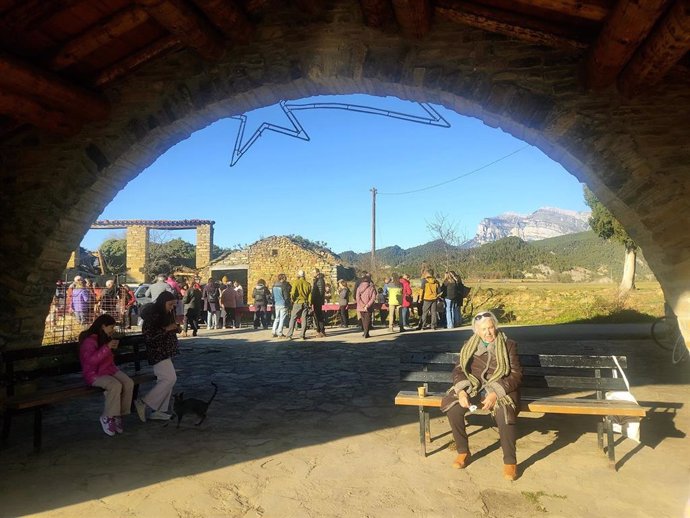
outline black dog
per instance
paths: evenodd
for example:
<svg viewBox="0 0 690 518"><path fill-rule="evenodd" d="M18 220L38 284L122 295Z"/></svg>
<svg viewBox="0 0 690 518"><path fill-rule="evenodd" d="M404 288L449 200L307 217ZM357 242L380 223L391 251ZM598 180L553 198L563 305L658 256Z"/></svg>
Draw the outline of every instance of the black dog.
<svg viewBox="0 0 690 518"><path fill-rule="evenodd" d="M177 425L178 429L182 418L185 413L193 413L201 418L195 426L199 426L206 418L208 407L216 395L218 388L214 382L210 383L214 386L214 391L212 396L207 402L194 398L184 399L183 396L184 392L174 395L174 402L173 406L174 412L177 416L178 425Z"/></svg>

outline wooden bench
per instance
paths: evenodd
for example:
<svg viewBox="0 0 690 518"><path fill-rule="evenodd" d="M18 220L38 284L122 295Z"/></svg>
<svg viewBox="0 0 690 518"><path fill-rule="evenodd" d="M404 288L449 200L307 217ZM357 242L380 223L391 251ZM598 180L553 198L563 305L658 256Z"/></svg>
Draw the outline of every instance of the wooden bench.
<svg viewBox="0 0 690 518"><path fill-rule="evenodd" d="M6 351L0 354L3 370L0 380L4 386L5 395L0 397L0 408L3 414L2 441L3 446L8 443L12 419L14 415L34 410L34 448L36 452L40 451L42 440L42 418L44 407L79 397L102 393L103 389L87 385L81 376L81 366L79 360L79 344L75 342L69 343ZM141 365L146 358L144 341L142 335L132 335L121 338L119 346L115 351L115 361L117 365L132 364L133 372L123 369L134 381L134 397L136 398L139 384L157 379L152 372L141 373Z"/></svg>
<svg viewBox="0 0 690 518"><path fill-rule="evenodd" d="M604 391L627 390L625 383L620 376L612 356L531 354L519 354L523 372L523 380L521 388L521 411L526 412L567 414L576 415L601 416L601 422L597 423L598 448L604 450L603 434L607 435L607 451L610 467L615 469L615 456L612 424L614 416L642 418L647 411L636 403L621 401L605 400ZM418 406L420 432L421 454L426 457L426 443L431 441L429 414L429 408L439 408L445 392L452 384L452 370L458 361L459 353L408 353L401 356L400 377L403 382L422 384L426 387L427 397L420 397L416 390L402 390L395 396L395 405ZM616 356L622 369L628 368L626 356ZM575 397L572 393L582 393Z"/></svg>

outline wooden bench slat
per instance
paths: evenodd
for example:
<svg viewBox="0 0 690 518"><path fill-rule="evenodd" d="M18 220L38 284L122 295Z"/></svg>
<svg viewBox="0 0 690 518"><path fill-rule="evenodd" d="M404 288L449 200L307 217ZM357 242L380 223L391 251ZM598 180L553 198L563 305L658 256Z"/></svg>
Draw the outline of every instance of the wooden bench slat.
<svg viewBox="0 0 690 518"><path fill-rule="evenodd" d="M558 388L592 390L626 390L626 386L622 378L601 378L578 376L544 375L525 375L523 378L522 387L527 388ZM401 381L409 382L432 383L447 384L449 387L452 383L452 377L450 372L444 371L422 371L406 372L402 371L400 377Z"/></svg>
<svg viewBox="0 0 690 518"><path fill-rule="evenodd" d="M633 402L590 399L546 397L548 398L521 399L521 411L545 413L576 414L583 415L645 417L646 410ZM400 391L395 398L395 405L440 408L443 394L431 393L422 399L415 391Z"/></svg>
<svg viewBox="0 0 690 518"><path fill-rule="evenodd" d="M522 366L531 366L586 369L593 369L600 368L615 369L616 365L612 356L580 355L536 354L519 354L520 361ZM432 364L437 365L448 365L453 366L458 363L459 353L406 353L401 355L401 364L420 365ZM627 369L627 358L624 356L616 356L622 369Z"/></svg>

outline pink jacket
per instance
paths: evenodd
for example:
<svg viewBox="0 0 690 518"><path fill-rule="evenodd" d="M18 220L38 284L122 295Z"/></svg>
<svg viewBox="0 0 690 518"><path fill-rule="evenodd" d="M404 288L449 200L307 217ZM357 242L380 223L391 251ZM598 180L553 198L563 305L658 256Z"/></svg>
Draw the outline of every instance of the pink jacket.
<svg viewBox="0 0 690 518"><path fill-rule="evenodd" d="M377 292L373 283L364 281L359 284L357 289L355 298L358 312L370 311L376 300Z"/></svg>
<svg viewBox="0 0 690 518"><path fill-rule="evenodd" d="M82 368L82 375L88 384L92 385L96 378L102 376L115 374L118 370L114 362L112 350L106 345L98 347L97 335L94 334L87 337L82 343L80 347L80 361Z"/></svg>
<svg viewBox="0 0 690 518"><path fill-rule="evenodd" d="M407 308L411 307L412 295L412 291L410 283L406 278L400 277L399 281L402 287L402 307Z"/></svg>

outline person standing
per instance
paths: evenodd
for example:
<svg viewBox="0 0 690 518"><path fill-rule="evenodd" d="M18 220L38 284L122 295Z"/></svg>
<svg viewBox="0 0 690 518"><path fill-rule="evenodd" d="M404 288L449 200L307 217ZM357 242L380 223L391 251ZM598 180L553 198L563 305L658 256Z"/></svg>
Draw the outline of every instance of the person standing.
<svg viewBox="0 0 690 518"><path fill-rule="evenodd" d="M409 327L409 317L410 311L413 301L413 294L410 282L410 278L409 274L405 273L399 279L401 287L402 305L400 312L400 326L403 331L405 327Z"/></svg>
<svg viewBox="0 0 690 518"><path fill-rule="evenodd" d="M141 314L143 321L142 332L145 341L148 363L152 366L157 379L156 384L145 396L135 401L135 408L141 421L145 422L147 418L147 409L151 410L149 418L153 420L169 420L172 416L168 413L172 391L177 379L172 357L179 354L177 333L181 332L180 327L176 322L175 308L177 301L176 295L167 291L163 291L154 302L144 307Z"/></svg>
<svg viewBox="0 0 690 518"><path fill-rule="evenodd" d="M145 293L145 297L150 297L151 301L155 301L162 292L166 291L176 295L177 293L173 287L166 282L167 278L166 274L158 274L156 278L156 282L148 287Z"/></svg>
<svg viewBox="0 0 690 518"><path fill-rule="evenodd" d="M93 292L87 286L87 281L80 277L78 281L77 281L75 276L75 286L72 291L70 309L76 316L77 322L81 325L85 325L92 320L94 300Z"/></svg>
<svg viewBox="0 0 690 518"><path fill-rule="evenodd" d="M276 282L272 288L272 295L274 303L275 317L272 328L272 337L283 337L282 331L283 331L286 315L289 310L290 300L290 293L285 273L279 274Z"/></svg>
<svg viewBox="0 0 690 518"><path fill-rule="evenodd" d="M464 343L460 351L459 360L453 371L453 384L441 401L441 410L446 413L450 424L458 454L452 468L463 469L469 464L471 455L468 445L468 436L465 425L465 416L472 404L479 406L484 410L490 411L498 428L500 443L503 454L503 477L511 481L517 478L516 440L517 436L516 427L517 416L520 409L520 398L519 391L523 374L519 359L517 343L507 338L505 334L498 329L498 321L492 312L482 311L475 316L472 322L473 335Z"/></svg>
<svg viewBox="0 0 690 518"><path fill-rule="evenodd" d="M244 290L242 286L238 281L234 281L233 284L234 289L236 298L236 308L235 313L236 317L235 322L235 327L239 329L241 326L242 313L245 306L244 295Z"/></svg>
<svg viewBox="0 0 690 518"><path fill-rule="evenodd" d="M457 280L451 271L445 272L442 288L442 293L445 301L446 321L446 327L449 329L453 328L459 323L456 318L458 311L458 294L459 288Z"/></svg>
<svg viewBox="0 0 690 518"><path fill-rule="evenodd" d="M114 280L108 279L105 284L105 288L101 291L101 295L99 300L100 310L101 314L108 314L114 317L117 315L117 291Z"/></svg>
<svg viewBox="0 0 690 518"><path fill-rule="evenodd" d="M220 329L219 315L220 311L220 303L219 299L220 295L220 291L216 282L210 277L202 292L202 299L204 303L204 309L207 313L207 329Z"/></svg>
<svg viewBox="0 0 690 518"><path fill-rule="evenodd" d="M224 321L223 326L226 328L235 328L237 297L232 281L226 279L224 283L221 287L220 303L223 309L225 315L223 319Z"/></svg>
<svg viewBox="0 0 690 518"><path fill-rule="evenodd" d="M297 319L301 318L301 336L303 340L306 339L306 334L308 314L312 301L312 286L305 278L305 273L302 269L297 272L297 279L292 287L290 296L292 304L290 323L287 338L292 340Z"/></svg>
<svg viewBox="0 0 690 518"><path fill-rule="evenodd" d="M264 330L268 329L268 308L269 296L270 294L264 279L259 279L256 286L253 290L252 294L254 305L254 329L257 329L261 326Z"/></svg>
<svg viewBox="0 0 690 518"><path fill-rule="evenodd" d="M312 289L312 301L315 325L316 325L317 337L325 337L325 318L322 306L325 302L326 283L323 275L318 268L315 268Z"/></svg>
<svg viewBox="0 0 690 518"><path fill-rule="evenodd" d="M338 298L339 309L341 322L341 327L347 328L349 323L349 306L350 290L345 280L340 280L338 283L339 287Z"/></svg>
<svg viewBox="0 0 690 518"><path fill-rule="evenodd" d="M188 288L183 298L184 312L184 321L183 336L187 336L188 327L191 327L192 331L192 336L197 336L198 330L198 322L202 304L202 295L200 287L197 283L193 282Z"/></svg>
<svg viewBox="0 0 690 518"><path fill-rule="evenodd" d="M431 328L435 330L437 327L437 317L436 302L440 294L440 286L437 280L435 279L433 269L428 269L426 272L422 289L421 299L422 301L422 315L421 313L419 324L417 329L423 329L426 319L427 314L430 314Z"/></svg>
<svg viewBox="0 0 690 518"><path fill-rule="evenodd" d="M357 306L357 310L361 318L364 338L369 338L372 325L372 320L373 308L377 298L377 290L367 273L362 279L357 289L355 297Z"/></svg>
<svg viewBox="0 0 690 518"><path fill-rule="evenodd" d="M402 287L399 282L399 277L395 273L390 279L388 283L388 300L389 314L388 323L389 331L393 331L398 310L398 308L402 309ZM402 324L402 318L398 318L399 329L402 333L405 330Z"/></svg>
<svg viewBox="0 0 690 518"><path fill-rule="evenodd" d="M91 326L79 335L79 356L82 369L82 376L89 385L105 389L105 403L103 412L99 419L103 431L110 436L124 432L122 417L130 414L132 401L134 384L132 379L126 374L117 368L114 362L113 350L118 347L119 341L112 338L116 322L111 314L103 314L95 319Z"/></svg>

